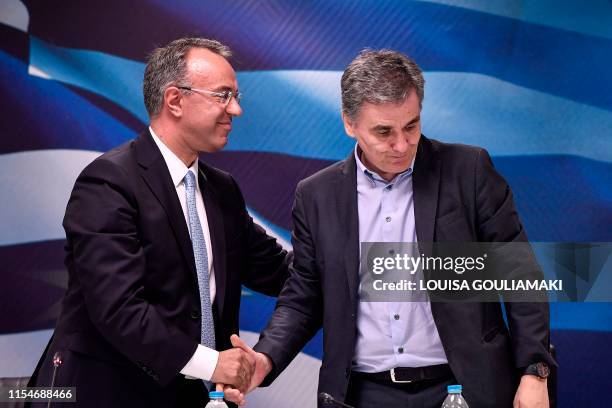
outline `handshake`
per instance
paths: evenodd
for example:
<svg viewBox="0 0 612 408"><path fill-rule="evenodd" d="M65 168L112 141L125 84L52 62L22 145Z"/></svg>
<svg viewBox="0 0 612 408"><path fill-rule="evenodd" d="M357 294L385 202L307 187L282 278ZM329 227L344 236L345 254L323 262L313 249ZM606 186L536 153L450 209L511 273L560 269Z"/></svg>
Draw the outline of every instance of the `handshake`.
<svg viewBox="0 0 612 408"><path fill-rule="evenodd" d="M230 337L231 343L234 348L220 352L217 364L210 381L216 383L216 391L225 391L225 399L233 402L241 406L246 405L245 395L257 387L272 370L273 365L269 357L262 353L256 352L235 334Z"/></svg>

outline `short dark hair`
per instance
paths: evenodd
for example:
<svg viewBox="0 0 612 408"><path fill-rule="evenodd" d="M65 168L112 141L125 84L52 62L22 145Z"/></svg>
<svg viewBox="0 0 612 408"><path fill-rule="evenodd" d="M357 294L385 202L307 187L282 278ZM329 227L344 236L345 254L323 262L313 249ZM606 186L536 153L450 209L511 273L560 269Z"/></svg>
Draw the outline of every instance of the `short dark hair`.
<svg viewBox="0 0 612 408"><path fill-rule="evenodd" d="M393 50L385 49L378 50L365 49L348 65L341 78L342 111L351 119L355 119L364 101L372 103L380 103L401 101L405 98L410 90L414 89L421 104L424 97L424 80L421 69L415 62L402 53Z"/></svg>
<svg viewBox="0 0 612 408"><path fill-rule="evenodd" d="M154 49L148 57L144 75L143 88L144 104L151 118L158 114L163 103L163 94L167 87L173 84L180 85L185 85L187 78L187 68L185 58L189 50L193 48L202 48L207 49L228 59L230 58L232 54L229 47L215 40L200 38L187 37L175 40L165 46Z"/></svg>

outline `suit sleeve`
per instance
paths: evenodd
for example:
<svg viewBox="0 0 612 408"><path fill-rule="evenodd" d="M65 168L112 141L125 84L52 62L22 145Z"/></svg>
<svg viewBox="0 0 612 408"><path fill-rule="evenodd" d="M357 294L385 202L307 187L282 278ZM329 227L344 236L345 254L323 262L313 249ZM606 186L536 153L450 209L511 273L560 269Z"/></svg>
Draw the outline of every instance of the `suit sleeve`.
<svg viewBox="0 0 612 408"><path fill-rule="evenodd" d="M246 287L269 296L278 296L289 274L289 268L294 254L284 250L277 240L266 233L265 229L253 221L252 217L248 214L243 196L236 182L232 179L233 184L240 203L240 211L243 222L243 241L246 246L247 259L245 263L246 267L241 272L241 281Z"/></svg>
<svg viewBox="0 0 612 408"><path fill-rule="evenodd" d="M478 227L478 240L482 242L505 243L503 242L524 243L511 246L510 252L513 256L507 256L509 252L505 248L502 264L498 268L506 279L542 279L543 275L532 250L527 241L527 237L516 210L511 189L503 178L494 168L490 157L485 150L480 150L477 160L476 173L476 195ZM550 323L548 303L545 298L543 302L521 302L506 298L504 303L512 342L516 367L524 367L537 362L546 362L550 365L556 365L549 352Z"/></svg>
<svg viewBox="0 0 612 408"><path fill-rule="evenodd" d="M147 272L144 252L137 225L137 206L130 180L124 170L110 161L98 159L88 166L78 178L68 204L63 224L69 244L72 248L74 266L70 279L75 279L79 282L88 314L103 338L129 359L149 371L158 382L164 385L170 382L186 364L194 353L198 343L161 316L154 305L147 298L143 284L143 278Z"/></svg>
<svg viewBox="0 0 612 408"><path fill-rule="evenodd" d="M316 333L322 324L323 303L320 280L320 272L315 262L315 249L307 218L301 186L297 187L293 211L293 228L292 240L295 256L293 266L289 277L278 299L276 308L265 330L261 333L259 341L254 347L256 351L264 353L270 357L274 365L274 369L265 380L263 385L269 385L287 366L306 344Z"/></svg>

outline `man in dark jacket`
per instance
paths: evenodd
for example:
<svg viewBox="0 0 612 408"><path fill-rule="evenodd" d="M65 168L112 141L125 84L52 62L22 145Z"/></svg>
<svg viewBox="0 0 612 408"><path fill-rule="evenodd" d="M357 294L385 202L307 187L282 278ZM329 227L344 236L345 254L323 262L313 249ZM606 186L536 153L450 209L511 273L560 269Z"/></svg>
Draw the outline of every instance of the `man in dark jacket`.
<svg viewBox="0 0 612 408"><path fill-rule="evenodd" d="M242 194L232 176L197 159L199 152L215 152L226 146L233 119L242 113L236 75L228 60L231 51L218 41L199 38L183 38L151 53L145 72L143 91L146 107L150 116L150 127L136 139L100 156L79 175L70 198L63 223L66 233L66 263L69 274L68 288L53 337L32 379L33 386L50 386L53 375L52 358L57 354L63 361L56 374L54 385L76 387L76 406L151 407L202 407L208 397L207 392L217 381L243 390L249 384L253 370L253 359L241 349L231 347L230 336L238 332L241 285L274 296L278 294L288 275L289 254L248 215Z"/></svg>
<svg viewBox="0 0 612 408"><path fill-rule="evenodd" d="M527 238L517 213L509 186L494 168L487 152L481 148L439 142L422 136L420 116L424 92L424 79L418 66L403 54L391 50L371 51L365 50L351 63L342 76L342 114L346 132L358 142L347 159L325 169L302 181L297 188L293 212L294 269L279 298L276 310L254 349L257 366L251 388L263 380L268 383L278 376L315 333L323 327L323 359L319 377L319 392L328 394L319 403L335 399L359 407L440 407L448 384L460 383L470 407L508 407L514 404L523 407L548 407L546 376L548 366L556 364L549 354L549 316L547 303L506 302L507 328L499 302L371 302L363 300L363 279L360 275L360 242L418 243L422 249L435 242L525 242Z"/></svg>

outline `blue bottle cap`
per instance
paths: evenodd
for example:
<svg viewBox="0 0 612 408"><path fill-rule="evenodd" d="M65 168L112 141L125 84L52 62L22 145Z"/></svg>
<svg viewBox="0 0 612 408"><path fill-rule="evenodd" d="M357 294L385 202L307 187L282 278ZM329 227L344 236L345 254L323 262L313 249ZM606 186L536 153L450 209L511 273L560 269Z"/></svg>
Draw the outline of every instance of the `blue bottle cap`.
<svg viewBox="0 0 612 408"><path fill-rule="evenodd" d="M462 385L448 385L447 388L447 392L450 393L461 393L462 391Z"/></svg>
<svg viewBox="0 0 612 408"><path fill-rule="evenodd" d="M220 398L224 398L224 392L222 391L213 391L209 392L209 398L211 399Z"/></svg>

